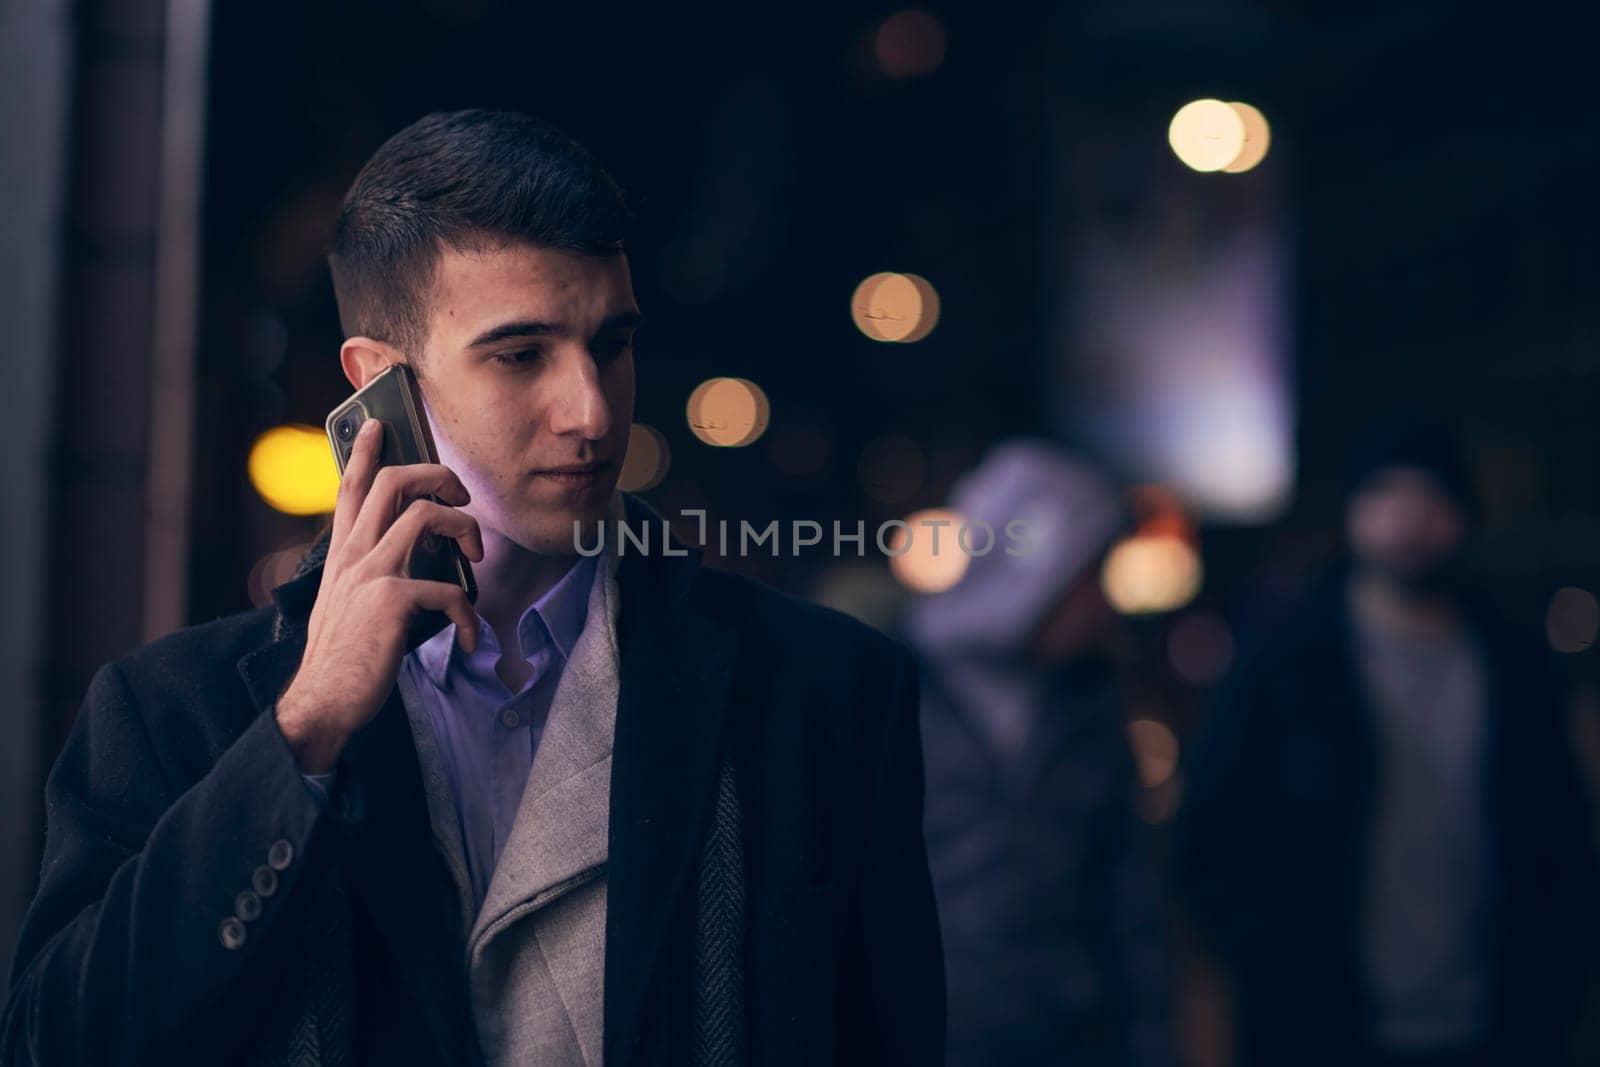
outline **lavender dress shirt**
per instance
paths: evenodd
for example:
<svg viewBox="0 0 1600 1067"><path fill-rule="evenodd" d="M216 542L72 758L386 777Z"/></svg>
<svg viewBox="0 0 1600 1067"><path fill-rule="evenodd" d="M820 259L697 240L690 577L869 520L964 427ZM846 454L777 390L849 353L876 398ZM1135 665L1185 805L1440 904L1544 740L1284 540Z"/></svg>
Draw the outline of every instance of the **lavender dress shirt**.
<svg viewBox="0 0 1600 1067"><path fill-rule="evenodd" d="M539 740L563 669L585 623L598 557L582 557L556 584L522 613L517 626L518 653L532 668L532 674L518 693L512 693L494 670L504 647L491 626L480 617L478 646L469 656L455 643L456 626L452 623L407 655L400 666L424 705L456 806L475 907L481 907L498 858L510 835ZM304 775L314 790L325 797L334 775Z"/></svg>

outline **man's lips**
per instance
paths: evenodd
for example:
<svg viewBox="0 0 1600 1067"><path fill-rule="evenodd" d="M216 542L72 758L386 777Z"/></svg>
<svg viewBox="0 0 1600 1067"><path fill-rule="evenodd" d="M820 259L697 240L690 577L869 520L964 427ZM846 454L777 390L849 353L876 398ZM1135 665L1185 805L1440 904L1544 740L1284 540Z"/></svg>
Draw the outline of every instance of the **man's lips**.
<svg viewBox="0 0 1600 1067"><path fill-rule="evenodd" d="M582 485L595 481L610 468L610 462L593 461L588 463L572 464L540 469L531 472L533 476L552 480L563 484Z"/></svg>

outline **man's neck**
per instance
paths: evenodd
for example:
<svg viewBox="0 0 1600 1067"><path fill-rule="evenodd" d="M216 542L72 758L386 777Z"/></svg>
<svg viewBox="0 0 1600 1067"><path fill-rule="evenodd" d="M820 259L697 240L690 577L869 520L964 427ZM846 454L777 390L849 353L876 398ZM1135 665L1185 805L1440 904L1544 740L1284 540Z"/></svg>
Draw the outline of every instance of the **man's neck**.
<svg viewBox="0 0 1600 1067"><path fill-rule="evenodd" d="M472 568L480 592L474 609L494 630L506 650L514 654L516 627L524 611L547 592L571 569L577 557L573 555L550 555L533 552L501 535L484 530L485 557Z"/></svg>

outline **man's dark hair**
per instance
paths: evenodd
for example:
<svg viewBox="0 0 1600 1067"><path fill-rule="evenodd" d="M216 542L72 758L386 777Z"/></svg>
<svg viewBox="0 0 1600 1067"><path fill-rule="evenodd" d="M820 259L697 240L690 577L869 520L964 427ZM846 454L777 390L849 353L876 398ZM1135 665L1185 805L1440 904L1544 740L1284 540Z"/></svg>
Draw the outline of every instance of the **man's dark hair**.
<svg viewBox="0 0 1600 1067"><path fill-rule="evenodd" d="M420 357L428 329L427 296L442 250L479 251L515 242L595 256L620 254L634 221L624 193L590 152L550 123L520 113L475 109L429 114L389 138L364 165L342 203L328 255L342 328L346 336L365 335L394 345L415 361Z"/></svg>

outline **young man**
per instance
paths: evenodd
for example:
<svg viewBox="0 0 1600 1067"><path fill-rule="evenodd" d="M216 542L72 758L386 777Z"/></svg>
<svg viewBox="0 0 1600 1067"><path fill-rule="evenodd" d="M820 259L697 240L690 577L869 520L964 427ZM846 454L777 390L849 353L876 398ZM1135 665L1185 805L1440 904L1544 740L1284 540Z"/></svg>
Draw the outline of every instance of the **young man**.
<svg viewBox="0 0 1600 1067"><path fill-rule="evenodd" d="M181 631L100 670L47 787L48 831L41 886L25 921L0 1043L0 1061L55 1064L123 1062L681 1064L941 1061L943 969L920 824L922 792L915 669L902 648L844 617L699 565L692 548L579 556L573 528L617 516L661 534L661 517L614 487L632 421L636 308L623 241L630 219L620 191L588 153L546 124L513 114L472 111L427 116L380 147L347 195L329 254L346 338L340 364L356 388L396 361L416 371L443 462L375 470L376 438L358 437L329 531L270 607ZM455 587L407 577L409 551L425 532L455 539L474 566L480 593L475 606ZM419 610L441 611L449 624L408 652L406 627Z"/></svg>
<svg viewBox="0 0 1600 1067"><path fill-rule="evenodd" d="M1588 802L1566 735L1564 713L1535 640L1512 629L1471 595L1458 567L1472 509L1466 478L1443 435L1408 429L1377 440L1356 465L1344 516L1350 557L1242 667L1219 701L1190 771L1180 826L1180 849L1193 919L1233 979L1243 1064L1422 1065L1554 1064L1582 1004L1593 948L1594 868Z"/></svg>

